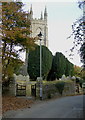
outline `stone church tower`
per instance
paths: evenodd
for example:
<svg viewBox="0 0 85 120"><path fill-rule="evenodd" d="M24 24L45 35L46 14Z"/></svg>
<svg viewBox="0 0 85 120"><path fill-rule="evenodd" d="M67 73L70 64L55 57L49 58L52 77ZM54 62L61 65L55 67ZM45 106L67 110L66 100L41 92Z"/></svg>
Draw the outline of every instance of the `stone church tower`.
<svg viewBox="0 0 85 120"><path fill-rule="evenodd" d="M33 19L33 15L32 4L30 10L30 16L29 14L28 19L30 19L31 23L31 28L30 28L32 32L30 36L32 37L36 37L40 32L40 30L43 36L42 37L42 45L46 46L47 48L48 46L48 32L47 19L47 10L45 6L44 14L44 18L43 19L43 15L41 11L41 17L38 19L34 18L36 19ZM39 44L39 40L35 42L37 43L36 44L40 45Z"/></svg>
<svg viewBox="0 0 85 120"><path fill-rule="evenodd" d="M30 37L37 37L40 32L41 32L43 36L42 35L42 39L41 44L47 47L48 47L48 33L47 18L47 10L45 6L44 17L44 19L41 11L41 15L40 19L35 19L37 18L33 19L33 13L32 6L31 4L30 12L28 13L31 13L27 16L30 21L31 21L31 25L30 28L32 32L30 35ZM28 75L27 71L28 63L28 58L29 50L27 50L26 53L25 63L22 68L22 72L21 75L23 72L24 75ZM40 41L38 40L37 39L36 44L40 45Z"/></svg>

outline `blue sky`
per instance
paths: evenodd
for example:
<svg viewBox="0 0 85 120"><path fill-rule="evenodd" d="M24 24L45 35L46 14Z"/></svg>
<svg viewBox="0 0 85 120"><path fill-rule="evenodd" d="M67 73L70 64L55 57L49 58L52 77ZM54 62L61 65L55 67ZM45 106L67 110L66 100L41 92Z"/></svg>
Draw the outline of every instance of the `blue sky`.
<svg viewBox="0 0 85 120"><path fill-rule="evenodd" d="M71 26L76 20L77 19L82 15L82 11L78 8L78 5L76 0L72 0L76 2L55 2L55 0L51 1L52 2L47 1L46 3L46 1L36 2L36 0L35 1L35 2L32 0L34 2L26 2L26 0L23 0L21 1L25 3L24 11L25 9L27 12L28 8L29 10L32 3L33 11L33 17L36 18L40 18L41 10L44 14L45 5L47 7L48 17L48 36L49 44L49 48L53 54L53 55L57 52L61 52L73 63L80 66L81 65L80 60L80 58L78 54L76 53L78 52L73 53L75 54L73 58L73 60L69 58L69 54L69 50L72 46L73 45L72 43L74 39L72 38L71 38L67 40L67 37L72 33ZM64 51L68 51L68 52L66 52Z"/></svg>

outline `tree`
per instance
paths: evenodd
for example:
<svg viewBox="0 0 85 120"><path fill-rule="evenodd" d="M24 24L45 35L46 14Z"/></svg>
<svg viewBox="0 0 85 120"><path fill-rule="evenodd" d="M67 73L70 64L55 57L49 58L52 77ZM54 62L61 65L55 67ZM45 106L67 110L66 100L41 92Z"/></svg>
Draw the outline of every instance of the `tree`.
<svg viewBox="0 0 85 120"><path fill-rule="evenodd" d="M74 75L77 77L81 77L81 72L82 68L78 66L75 65L74 68Z"/></svg>
<svg viewBox="0 0 85 120"><path fill-rule="evenodd" d="M71 36L74 36L74 45L71 50L72 52L75 48L76 47L80 45L80 50L79 48L82 64L83 62L83 66L85 69L85 0L83 1L79 1L78 3L79 7L83 12L83 16L79 19L74 22L72 26L72 31L73 31Z"/></svg>
<svg viewBox="0 0 85 120"><path fill-rule="evenodd" d="M56 72L56 76L58 80L60 77L62 77L63 74L65 74L65 62L66 64L65 59L62 53L58 53L58 51L54 57L53 62L53 64L52 65L55 72Z"/></svg>
<svg viewBox="0 0 85 120"><path fill-rule="evenodd" d="M70 61L69 62L67 58L66 61L66 66L65 71L65 75L67 76L71 75L69 76L73 76L74 72L74 66Z"/></svg>
<svg viewBox="0 0 85 120"><path fill-rule="evenodd" d="M35 50L30 50L29 52L28 59L29 57L28 62L28 73L29 75L32 80L36 80L38 76L39 78L40 74L40 46L36 45ZM52 62L52 55L51 51L48 50L50 49L46 48L48 47L42 46L42 75L43 79L45 79L48 73L51 68Z"/></svg>
<svg viewBox="0 0 85 120"><path fill-rule="evenodd" d="M47 80L55 80L57 78L58 79L62 77L62 75L64 75L68 76L73 74L73 64L68 61L66 57L65 59L65 57L62 53L58 52L56 52L55 56L53 56L52 66L47 78Z"/></svg>
<svg viewBox="0 0 85 120"><path fill-rule="evenodd" d="M82 43L84 44L82 44L80 49L81 55L81 60L83 64L84 69L85 67L85 42Z"/></svg>
<svg viewBox="0 0 85 120"><path fill-rule="evenodd" d="M81 77L85 82L85 69L82 69L81 72Z"/></svg>
<svg viewBox="0 0 85 120"><path fill-rule="evenodd" d="M19 53L22 51L24 51L29 48L29 49L33 47L34 45L34 39L29 37L30 33L31 33L30 28L30 22L27 18L27 14L30 14L28 13L27 13L22 10L23 4L22 2L3 2L2 5L2 27L1 25L2 33L2 75L3 73L2 80L3 82L8 81L9 77L13 75L14 71L17 66L17 64L21 64L24 63L20 60L19 55ZM18 52L15 47L17 47L15 46L19 47L19 48Z"/></svg>

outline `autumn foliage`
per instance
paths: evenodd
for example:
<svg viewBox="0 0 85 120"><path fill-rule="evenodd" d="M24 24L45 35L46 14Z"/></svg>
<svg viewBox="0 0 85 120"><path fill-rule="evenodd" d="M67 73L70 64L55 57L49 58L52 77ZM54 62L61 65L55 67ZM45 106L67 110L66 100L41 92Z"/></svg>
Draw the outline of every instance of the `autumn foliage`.
<svg viewBox="0 0 85 120"><path fill-rule="evenodd" d="M30 27L30 22L27 17L27 16L29 13L23 11L22 6L23 8L23 3L21 2L3 2L2 5L2 27L1 25L2 33L2 71L3 75L2 78L3 82L8 81L9 78L13 75L14 71L15 68L16 70L16 67L20 67L18 66L22 64L22 62L19 57L19 53L22 51L24 51L29 48L30 49L34 47L34 38L30 38L30 32L31 34ZM14 47L19 47L19 49L18 50Z"/></svg>

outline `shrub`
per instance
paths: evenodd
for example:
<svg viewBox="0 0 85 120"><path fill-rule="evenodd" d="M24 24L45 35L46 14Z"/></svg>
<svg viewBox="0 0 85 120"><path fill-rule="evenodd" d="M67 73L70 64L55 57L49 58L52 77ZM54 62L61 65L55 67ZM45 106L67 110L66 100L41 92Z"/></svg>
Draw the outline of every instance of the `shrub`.
<svg viewBox="0 0 85 120"><path fill-rule="evenodd" d="M47 98L50 99L51 99L51 93L48 93Z"/></svg>
<svg viewBox="0 0 85 120"><path fill-rule="evenodd" d="M58 90L61 95L62 95L64 89L65 83L66 82L61 81L63 82L59 82L55 84L55 86Z"/></svg>
<svg viewBox="0 0 85 120"><path fill-rule="evenodd" d="M82 89L82 85L85 81L85 80L81 79L80 78L79 83L79 84Z"/></svg>

